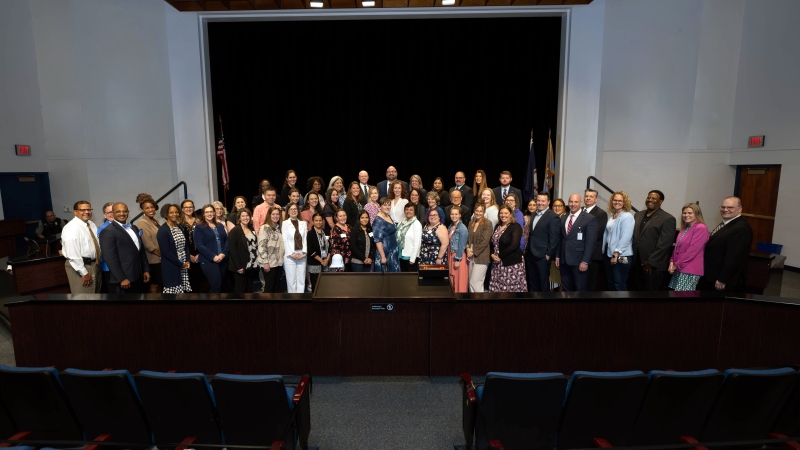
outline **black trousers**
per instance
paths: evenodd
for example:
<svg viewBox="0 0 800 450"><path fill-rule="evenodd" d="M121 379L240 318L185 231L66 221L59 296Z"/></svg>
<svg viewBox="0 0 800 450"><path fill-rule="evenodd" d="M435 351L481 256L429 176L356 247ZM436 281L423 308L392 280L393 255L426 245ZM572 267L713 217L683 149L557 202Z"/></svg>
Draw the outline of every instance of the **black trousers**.
<svg viewBox="0 0 800 450"><path fill-rule="evenodd" d="M254 282L258 277L258 270L260 269L254 268L249 269L245 269L244 273L232 272L234 283L234 292L241 293L253 293L253 286Z"/></svg>
<svg viewBox="0 0 800 450"><path fill-rule="evenodd" d="M127 289L122 289L119 283L110 283L109 289L109 293L126 294L138 294L142 293L143 284L141 280L134 281L130 281L130 287Z"/></svg>
<svg viewBox="0 0 800 450"><path fill-rule="evenodd" d="M283 266L279 266L275 267L271 267L269 272L263 271L264 279L264 293L273 293L280 292L280 285L279 281L283 272Z"/></svg>
<svg viewBox="0 0 800 450"><path fill-rule="evenodd" d="M598 291L598 281L600 269L603 264L602 258L597 260L592 260L587 271L587 291Z"/></svg>
<svg viewBox="0 0 800 450"><path fill-rule="evenodd" d="M549 292L549 281L551 262L544 257L536 261L528 250L525 254L526 278L529 292Z"/></svg>
<svg viewBox="0 0 800 450"><path fill-rule="evenodd" d="M664 278L665 271L661 271L653 270L648 276L644 271L641 259L637 256L634 263L635 264L632 269L634 276L634 282L637 291L657 291L661 290L661 286Z"/></svg>
<svg viewBox="0 0 800 450"><path fill-rule="evenodd" d="M419 267L418 262L413 263L413 264L408 260L401 259L399 260L401 272L418 272Z"/></svg>

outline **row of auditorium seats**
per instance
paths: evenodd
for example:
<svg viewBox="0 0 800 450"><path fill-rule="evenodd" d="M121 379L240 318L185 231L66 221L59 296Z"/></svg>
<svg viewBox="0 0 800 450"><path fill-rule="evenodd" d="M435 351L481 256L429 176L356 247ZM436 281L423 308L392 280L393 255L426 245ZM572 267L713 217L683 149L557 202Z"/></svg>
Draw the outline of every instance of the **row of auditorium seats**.
<svg viewBox="0 0 800 450"><path fill-rule="evenodd" d="M209 378L199 373L185 373L142 371L133 376L126 370L91 371L68 369L60 373L55 368L23 368L0 366L0 436L6 440L34 443L40 448L42 442L107 441L111 447L134 448L184 448L189 444L273 446L277 448L294 449L298 441L303 448L307 448L310 429L310 376L302 376L296 387L285 386L283 377L274 375L241 375L219 374Z"/></svg>
<svg viewBox="0 0 800 450"><path fill-rule="evenodd" d="M713 369L691 372L655 371L645 374L639 371L621 372L576 372L570 377L557 373L488 373L483 385L476 386L468 373L462 374L464 431L467 448L472 448L473 439L478 449L492 448L541 450L666 445L698 443L698 447L723 442L759 441L800 436L800 372L788 368L748 370L731 369L722 373Z"/></svg>

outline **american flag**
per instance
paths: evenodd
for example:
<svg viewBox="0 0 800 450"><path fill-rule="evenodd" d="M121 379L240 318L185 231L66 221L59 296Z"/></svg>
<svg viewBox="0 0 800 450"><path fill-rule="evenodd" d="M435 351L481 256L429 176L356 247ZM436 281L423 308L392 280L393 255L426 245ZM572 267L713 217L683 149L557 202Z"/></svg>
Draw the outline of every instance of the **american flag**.
<svg viewBox="0 0 800 450"><path fill-rule="evenodd" d="M533 138L533 129L531 133L528 164L523 189L524 202L527 202L532 199L536 198L538 191L538 185Z"/></svg>
<svg viewBox="0 0 800 450"><path fill-rule="evenodd" d="M224 140L224 133L221 132L221 136L218 141L217 154L216 152L217 158L221 161L222 169L222 182L224 186L226 193L229 189L229 177L227 160L226 155L226 150Z"/></svg>
<svg viewBox="0 0 800 450"><path fill-rule="evenodd" d="M545 169L545 177L543 189L543 192L549 192L553 189L554 181L555 170L554 155L551 136L549 131L548 136L548 146L546 158Z"/></svg>

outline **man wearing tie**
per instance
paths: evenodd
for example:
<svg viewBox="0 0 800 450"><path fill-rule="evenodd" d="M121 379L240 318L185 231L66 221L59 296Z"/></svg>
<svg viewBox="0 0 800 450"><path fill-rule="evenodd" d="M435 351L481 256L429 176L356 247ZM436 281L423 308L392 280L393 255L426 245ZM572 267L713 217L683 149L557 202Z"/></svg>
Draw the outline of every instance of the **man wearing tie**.
<svg viewBox="0 0 800 450"><path fill-rule="evenodd" d="M597 206L598 191L591 189L586 189L584 196L584 211L595 217L598 223L598 233L596 245L592 257L593 262L590 266L588 272L588 290L593 291L597 291L597 282L599 270L603 263L602 247L604 235L606 229L606 225L608 221L608 214L601 208Z"/></svg>
<svg viewBox="0 0 800 450"><path fill-rule="evenodd" d="M749 253L753 237L753 233L749 224L742 216L742 206L740 198L732 196L724 199L720 208L720 214L723 220L712 232L705 248L704 257L704 275L697 287L701 290L712 290L743 293L745 292Z"/></svg>
<svg viewBox="0 0 800 450"><path fill-rule="evenodd" d="M581 200L579 194L574 194L569 197L568 204L571 213L561 218L561 238L556 255L556 266L560 269L564 291L586 291L588 279L587 271L590 264L596 243L597 233L597 220L591 215L581 210Z"/></svg>
<svg viewBox="0 0 800 450"><path fill-rule="evenodd" d="M99 265L98 260L101 254L101 250L97 238L97 227L91 220L93 210L89 202L81 200L75 203L73 211L75 218L67 223L61 232L62 248L62 254L66 259L65 268L72 295L81 293L88 294L99 293L102 283L99 271Z"/></svg>
<svg viewBox="0 0 800 450"><path fill-rule="evenodd" d="M362 194L363 198L361 203L363 207L368 203L369 199L369 186L368 182L369 178L368 172L361 170L358 175L359 184Z"/></svg>
<svg viewBox="0 0 800 450"><path fill-rule="evenodd" d="M462 198L462 205L471 211L474 203L474 195L471 188L465 185L466 178L464 172L459 171L455 175L455 186L449 189L449 193L451 194L451 198L454 191L460 191Z"/></svg>
<svg viewBox="0 0 800 450"><path fill-rule="evenodd" d="M499 179L500 183L500 186L494 188L493 191L498 204L503 204L508 194L512 193L516 194L521 203L523 204L517 205L517 208L523 209L524 205L527 204L527 199L523 200L523 196L521 190L512 186L511 183L513 179L510 171L502 171Z"/></svg>
<svg viewBox="0 0 800 450"><path fill-rule="evenodd" d="M536 200L537 210L531 221L527 246L528 250L525 254L526 270L529 292L549 292L550 261L555 257L561 235L560 230L561 221L558 215L549 209L549 195L545 193L538 193Z"/></svg>
<svg viewBox="0 0 800 450"><path fill-rule="evenodd" d="M462 197L460 191L455 191L450 195L451 205L447 206L444 210L445 214L445 218L444 222L448 229L452 222L450 215L453 208L458 208L460 212L461 216L460 220L465 226L469 225L470 216L470 212L462 203Z"/></svg>
<svg viewBox="0 0 800 450"><path fill-rule="evenodd" d="M110 270L110 281L112 286L108 292L122 294L131 293L136 294L141 293L141 284L150 281L149 267L146 257L146 252L137 227L127 223L129 211L127 205L123 203L115 203L112 208L114 218L100 235L100 246L106 263Z"/></svg>

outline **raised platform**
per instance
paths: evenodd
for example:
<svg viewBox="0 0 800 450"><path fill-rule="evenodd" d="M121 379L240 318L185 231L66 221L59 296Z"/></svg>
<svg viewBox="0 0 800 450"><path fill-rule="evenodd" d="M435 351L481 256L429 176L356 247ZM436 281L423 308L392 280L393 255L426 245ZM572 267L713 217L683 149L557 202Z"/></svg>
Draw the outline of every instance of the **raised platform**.
<svg viewBox="0 0 800 450"><path fill-rule="evenodd" d="M681 370L788 365L799 363L800 341L796 336L800 317L800 300L749 295L744 298L726 298L716 293L615 292L532 294L476 294L397 296L415 288L394 285L411 282L406 274L323 274L316 294L178 295L39 295L20 297L8 302L17 365L24 366L51 366L89 369L116 368L187 371L332 375L456 375L461 372L514 371L522 372L592 370L601 371L667 369ZM339 282L358 293L355 297L334 296ZM393 297L368 296L386 281ZM392 308L373 308L391 302Z"/></svg>

